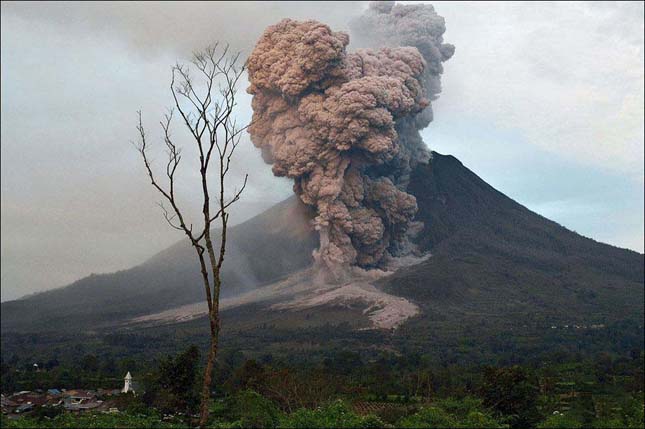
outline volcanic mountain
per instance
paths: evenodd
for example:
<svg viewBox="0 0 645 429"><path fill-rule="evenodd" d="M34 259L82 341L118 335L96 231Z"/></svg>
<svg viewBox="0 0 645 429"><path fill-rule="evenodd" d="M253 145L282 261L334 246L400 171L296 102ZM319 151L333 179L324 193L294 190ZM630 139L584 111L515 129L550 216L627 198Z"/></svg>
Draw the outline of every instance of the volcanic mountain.
<svg viewBox="0 0 645 429"><path fill-rule="evenodd" d="M358 341L368 348L379 342L384 347L429 347L468 331L482 338L526 328L532 338L560 328L603 329L617 324L642 326L644 307L644 255L587 239L533 212L492 188L453 157L434 153L431 162L416 167L408 189L417 199L419 209L416 220L424 223L415 241L426 257L405 261L400 268L341 288L326 289L310 285L306 272L319 241L309 225L309 210L293 197L230 230L223 292L225 345L251 338L258 347L307 341L324 331L327 338L335 336ZM158 343L179 329L196 339L206 326L199 310L203 292L193 251L183 240L135 268L111 274L89 276L66 287L1 304L3 353L23 350L16 339L30 333L41 339L54 332L59 336L113 335L115 331L156 338ZM401 312L393 323L381 323L388 308Z"/></svg>

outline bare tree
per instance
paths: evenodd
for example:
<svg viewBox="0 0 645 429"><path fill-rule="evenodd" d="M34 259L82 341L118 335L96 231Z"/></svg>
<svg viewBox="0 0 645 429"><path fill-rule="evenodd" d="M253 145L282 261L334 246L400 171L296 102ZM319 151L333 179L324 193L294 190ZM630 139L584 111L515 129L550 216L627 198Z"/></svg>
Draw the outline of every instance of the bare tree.
<svg viewBox="0 0 645 429"><path fill-rule="evenodd" d="M236 105L237 84L245 69L244 65L238 65L239 54L230 55L228 46L220 48L217 44L193 55L192 64L198 71L199 81L193 80L188 66L177 64L172 68L172 79L170 88L174 101L174 106L160 123L168 156L163 183L156 177L147 153L148 145L140 111L138 117L139 142L137 147L152 185L163 197L160 207L166 220L171 227L183 232L188 238L199 260L207 304L210 330L210 346L203 381L199 425L204 428L207 421L214 362L217 354L220 325L219 302L221 286L221 271L225 256L229 207L239 199L247 183L248 175L244 177L241 187L226 196L226 177L229 172L233 156L246 126L238 126L233 115ZM182 158L181 151L173 140L170 130L175 111L179 113L184 124L190 133L199 153L199 169L203 199L200 226L195 229L179 206L176 197L176 172ZM215 197L216 203L212 208L209 184L209 169L212 159L216 160L218 186ZM211 236L211 226L219 220L221 231L220 247L216 253Z"/></svg>

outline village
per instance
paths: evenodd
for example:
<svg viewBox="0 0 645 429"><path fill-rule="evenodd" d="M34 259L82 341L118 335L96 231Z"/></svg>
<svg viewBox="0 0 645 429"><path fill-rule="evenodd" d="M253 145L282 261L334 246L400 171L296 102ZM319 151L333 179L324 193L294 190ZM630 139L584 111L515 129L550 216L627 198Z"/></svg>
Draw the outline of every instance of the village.
<svg viewBox="0 0 645 429"><path fill-rule="evenodd" d="M21 415L29 414L39 411L45 415L50 414L54 415L63 410L78 413L87 411L111 413L121 412L117 407L119 396L124 395L136 395L135 383L129 371L124 378L124 386L120 389L104 389L100 388L95 390L77 389L37 389L33 391L24 391L16 392L8 396L1 394L1 412L10 419L17 418Z"/></svg>

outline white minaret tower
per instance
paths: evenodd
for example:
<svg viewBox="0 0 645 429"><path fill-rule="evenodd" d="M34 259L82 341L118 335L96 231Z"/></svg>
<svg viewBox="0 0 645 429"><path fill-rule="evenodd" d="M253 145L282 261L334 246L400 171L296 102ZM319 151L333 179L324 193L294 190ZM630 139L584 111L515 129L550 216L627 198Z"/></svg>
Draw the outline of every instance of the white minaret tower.
<svg viewBox="0 0 645 429"><path fill-rule="evenodd" d="M133 391L131 381L132 383L132 377L129 371L128 371L124 379L124 386L122 390L122 393L127 393L131 391Z"/></svg>

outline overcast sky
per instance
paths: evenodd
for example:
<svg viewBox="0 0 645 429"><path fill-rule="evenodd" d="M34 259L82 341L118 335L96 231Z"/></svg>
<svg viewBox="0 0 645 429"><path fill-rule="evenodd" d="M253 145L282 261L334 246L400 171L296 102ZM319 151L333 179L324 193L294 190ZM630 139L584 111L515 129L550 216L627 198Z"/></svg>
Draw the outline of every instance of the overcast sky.
<svg viewBox="0 0 645 429"><path fill-rule="evenodd" d="M1 191L1 276L3 301L30 293L61 286L92 273L110 272L135 266L182 237L167 227L156 205L158 199L147 181L137 154L129 142L136 138L135 113L140 108L152 136L158 136L156 123L171 100L168 89L171 64L215 40L227 41L247 54L264 28L284 17L315 18L341 30L366 5L359 3L45 3L2 3ZM432 150L455 156L493 186L533 210L588 237L643 252L643 61L643 3L445 3L434 4L447 23L446 40L457 47L454 57L446 64L441 97L434 104L435 120L423 134ZM289 181L275 179L247 138L240 150L233 182L250 171L250 185L232 217L240 222L292 194ZM198 207L200 194L187 170L180 185L186 207ZM239 120L250 119L250 100L243 84Z"/></svg>

